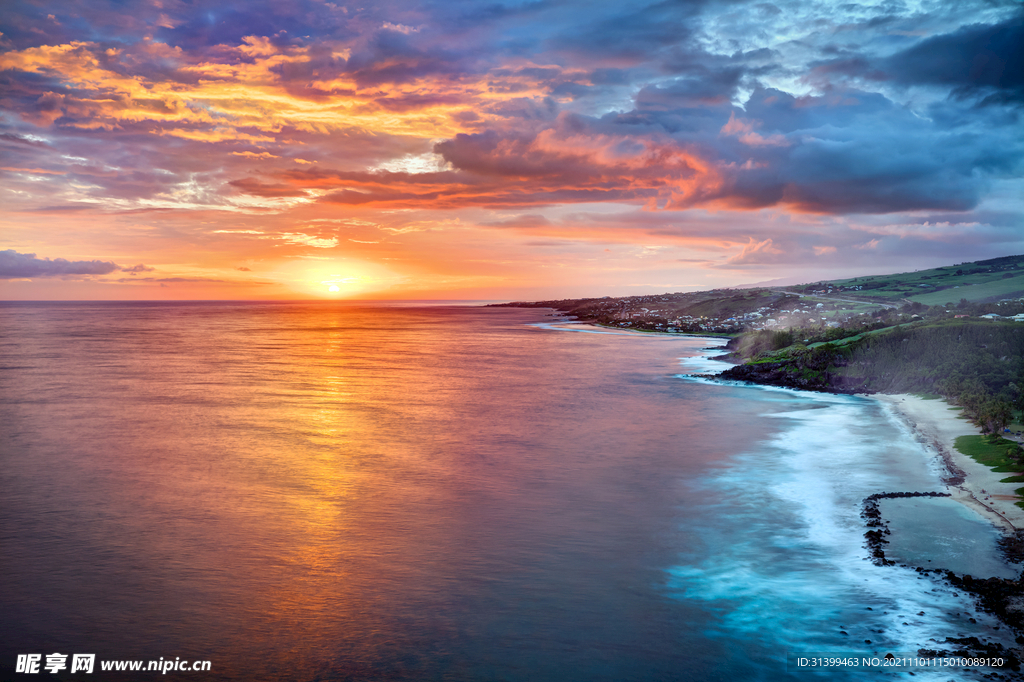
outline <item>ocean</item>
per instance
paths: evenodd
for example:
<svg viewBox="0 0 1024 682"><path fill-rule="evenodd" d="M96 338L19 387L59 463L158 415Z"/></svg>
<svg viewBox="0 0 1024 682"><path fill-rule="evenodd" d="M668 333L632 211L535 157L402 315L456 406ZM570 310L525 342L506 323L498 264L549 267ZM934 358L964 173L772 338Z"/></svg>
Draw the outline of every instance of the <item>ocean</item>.
<svg viewBox="0 0 1024 682"><path fill-rule="evenodd" d="M94 674L41 671L45 679L151 679L157 672L101 671L102 661L210 662L209 672L170 670L166 679L255 680L526 680L537 681L875 679L888 673L793 671L787 655L817 652L914 652L949 637L973 636L1010 643L1010 634L965 595L908 567L872 565L864 544L863 498L882 491L944 491L937 461L912 433L872 399L713 382L690 374L717 371L717 340L604 330L559 320L546 310L455 306L214 302L206 303L0 303L0 605L0 671L5 679L40 679L14 673L18 655L95 654ZM950 501L884 501L901 520L891 536L909 539L886 551L900 561L982 574L1015 576L998 558L995 529ZM920 679L949 680L949 671L916 671Z"/></svg>

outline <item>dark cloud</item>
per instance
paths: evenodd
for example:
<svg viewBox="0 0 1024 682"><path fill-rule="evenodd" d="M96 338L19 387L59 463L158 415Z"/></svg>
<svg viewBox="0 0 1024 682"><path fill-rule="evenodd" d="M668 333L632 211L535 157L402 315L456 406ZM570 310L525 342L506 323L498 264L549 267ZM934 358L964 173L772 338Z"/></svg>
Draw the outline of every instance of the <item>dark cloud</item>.
<svg viewBox="0 0 1024 682"><path fill-rule="evenodd" d="M979 98L982 105L1006 104L1024 102L1024 17L1018 16L995 25L975 24L963 27L956 31L927 38L886 58L877 58L869 54L854 54L812 64L816 75L827 77L836 76L862 79L869 82L886 83L902 86L933 86L947 88L953 98Z"/></svg>
<svg viewBox="0 0 1024 682"><path fill-rule="evenodd" d="M408 83L422 77L439 75L456 76L472 71L473 55L465 52L458 52L447 46L438 45L420 46L414 37L395 30L383 29L375 32L365 48L354 53L347 61L345 72L356 81L360 87L378 86L387 83Z"/></svg>
<svg viewBox="0 0 1024 682"><path fill-rule="evenodd" d="M48 277L68 275L105 275L120 269L115 263L96 260L88 261L70 261L60 258L54 260L37 258L35 254L24 254L11 250L2 250L0 254L0 279Z"/></svg>
<svg viewBox="0 0 1024 682"><path fill-rule="evenodd" d="M34 140L11 133L2 133L0 136L0 143L8 144L7 143L40 148L44 148L49 146L39 140Z"/></svg>
<svg viewBox="0 0 1024 682"><path fill-rule="evenodd" d="M157 30L157 37L171 45L200 49L211 46L239 44L245 36L271 36L275 45L283 47L300 44L310 35L343 38L355 35L350 27L355 17L342 11L311 0L297 0L293 2L243 2L227 0L226 2L210 3L198 11L186 3L176 3L167 11L159 13L167 19ZM150 20L157 24L161 23L158 15Z"/></svg>
<svg viewBox="0 0 1024 682"><path fill-rule="evenodd" d="M564 176L579 165L579 159L555 154L535 145L536 136L527 134L515 136L492 130L478 134L459 134L455 138L436 144L434 151L459 170L489 176L517 177Z"/></svg>
<svg viewBox="0 0 1024 682"><path fill-rule="evenodd" d="M1007 140L1000 126L986 132L949 130L933 121L925 120L877 93L849 89L832 91L819 96L796 97L777 90L761 88L752 93L743 110L733 109L729 123L707 106L696 109L688 80L668 87L645 89L637 94L635 111L603 117L603 124L636 134L659 129L706 159L725 163L718 188L683 201L670 202L669 207L684 208L711 201L725 201L736 207L757 208L788 204L805 211L828 213L884 213L923 209L968 210L976 206L988 187L988 176L1014 173L1024 146L1019 139Z"/></svg>
<svg viewBox="0 0 1024 682"><path fill-rule="evenodd" d="M739 68L729 68L714 72L708 70L702 75L675 79L666 83L644 86L636 96L636 105L639 110L666 110L698 107L708 105L717 105L728 103L734 96L744 70Z"/></svg>
<svg viewBox="0 0 1024 682"><path fill-rule="evenodd" d="M949 86L955 95L991 94L995 101L1015 100L1024 103L1024 17L1019 17L994 25L972 25L950 34L942 35L927 39L885 61L886 70L899 82L905 84L931 84Z"/></svg>
<svg viewBox="0 0 1024 682"><path fill-rule="evenodd" d="M642 58L650 55L653 50L688 42L693 34L691 23L705 3L698 0L679 2L665 1L643 6L629 6L627 11L619 10L608 15L597 14L594 21L585 22L577 29L568 29L549 41L549 46L556 51L563 50L603 59L614 58Z"/></svg>
<svg viewBox="0 0 1024 682"><path fill-rule="evenodd" d="M528 18L557 5L554 0L535 0L516 4L496 2L488 2L475 6L468 4L442 2L435 5L435 11L454 27L460 29L473 29L488 25L492 26L500 22L507 22L520 18Z"/></svg>
<svg viewBox="0 0 1024 682"><path fill-rule="evenodd" d="M591 82L600 85L627 85L631 82L629 70L618 68L599 68L593 70L590 75Z"/></svg>

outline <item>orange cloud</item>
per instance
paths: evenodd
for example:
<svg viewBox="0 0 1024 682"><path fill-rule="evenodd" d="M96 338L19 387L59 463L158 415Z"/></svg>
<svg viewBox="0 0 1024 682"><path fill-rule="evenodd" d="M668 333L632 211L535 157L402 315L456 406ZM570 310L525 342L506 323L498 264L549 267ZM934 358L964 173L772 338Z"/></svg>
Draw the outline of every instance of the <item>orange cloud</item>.
<svg viewBox="0 0 1024 682"><path fill-rule="evenodd" d="M776 259L774 257L782 255L784 252L773 245L773 239L769 238L758 242L754 238L750 238L747 244L745 244L739 254L732 256L727 259L727 263L734 265L743 264L752 264L756 263L769 262Z"/></svg>
<svg viewBox="0 0 1024 682"><path fill-rule="evenodd" d="M187 126L160 129L160 133L190 139L251 141L269 141L275 138L238 132L239 127L277 134L284 126L325 134L350 128L383 129L396 134L441 138L449 136L461 129L448 114L463 108L471 100L463 83L445 85L427 80L405 87L366 88L359 92L351 79L313 80L310 87L324 95L317 99L297 96L278 72L282 67L311 61L306 48L277 48L265 37L248 36L240 46L222 48L229 61L191 63L181 50L146 42L138 50L178 62L176 72L184 82L169 80L159 81L137 75L127 75L113 68L112 61L132 61L134 55L113 49L102 51L97 44L84 42L29 48L0 55L0 69L50 75L74 92L80 120L69 124L87 128L113 128L125 122L173 123ZM21 112L24 119L46 126L64 114L61 94L45 93L35 112ZM194 126L211 127L213 131L196 130Z"/></svg>
<svg viewBox="0 0 1024 682"><path fill-rule="evenodd" d="M791 143L786 137L780 134L776 134L765 137L753 130L761 124L757 121L740 119L735 116L735 112L731 112L729 120L720 130L720 135L727 136L733 136L746 145L755 147L766 146L787 146Z"/></svg>

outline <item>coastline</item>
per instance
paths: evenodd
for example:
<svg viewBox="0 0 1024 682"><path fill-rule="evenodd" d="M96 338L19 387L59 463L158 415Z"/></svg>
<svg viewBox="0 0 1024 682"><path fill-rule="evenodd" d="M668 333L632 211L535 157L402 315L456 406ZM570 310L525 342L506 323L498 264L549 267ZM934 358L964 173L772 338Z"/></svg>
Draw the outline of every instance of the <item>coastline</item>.
<svg viewBox="0 0 1024 682"><path fill-rule="evenodd" d="M955 441L960 436L981 434L981 429L961 416L962 410L940 399L927 400L916 395L871 393L854 390L837 390L831 387L816 389L822 393L849 394L875 401L893 421L906 427L912 436L940 461L940 475L946 491L878 493L865 499L862 515L867 525L867 547L877 565L899 563L885 557L883 546L890 527L876 503L883 498L932 498L949 496L991 524L1001 536L998 560L1014 571L1019 571L1024 551L1024 510L1015 503L1021 499L1016 493L1021 484L999 482L1015 474L995 471L956 449ZM1006 659L1007 665L999 670L1008 679L1024 679L1020 673L1022 652L1018 646L1024 643L1024 577L980 577L977 571L958 573L940 561L917 566L900 565L916 571L919 579L926 579L930 573L939 589L949 586L971 596L978 611L990 614L1011 633L1011 639L968 636L962 633L929 639L934 644L918 650L924 654L939 656L994 656ZM734 378L756 385L812 390L766 376L743 376ZM718 381L735 377L720 374L690 375ZM947 623L955 623L961 614L949 611Z"/></svg>
<svg viewBox="0 0 1024 682"><path fill-rule="evenodd" d="M980 429L961 417L961 410L940 399L927 400L911 394L874 394L869 397L883 404L899 419L909 426L916 435L927 443L943 461L947 472L946 481L948 490L954 499L975 511L1006 533L1024 529L1024 510L1015 504L1020 498L1014 493L1021 484L999 482L1013 474L994 471L957 450L954 445L955 439L963 435L980 435Z"/></svg>

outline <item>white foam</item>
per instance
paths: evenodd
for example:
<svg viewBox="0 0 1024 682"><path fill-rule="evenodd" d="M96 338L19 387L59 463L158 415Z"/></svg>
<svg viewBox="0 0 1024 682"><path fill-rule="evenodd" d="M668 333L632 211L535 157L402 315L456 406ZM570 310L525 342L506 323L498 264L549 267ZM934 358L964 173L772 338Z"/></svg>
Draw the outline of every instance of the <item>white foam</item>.
<svg viewBox="0 0 1024 682"><path fill-rule="evenodd" d="M525 326L528 326L551 331L565 331L598 334L627 335L638 335L641 333L623 330L605 329L585 323L561 320L552 322L542 322L530 323Z"/></svg>
<svg viewBox="0 0 1024 682"><path fill-rule="evenodd" d="M680 358L679 363L685 372L676 376L679 378L699 381L703 383L711 383L704 377L694 377L689 375L698 374L717 374L732 366L729 362L713 359L722 353L716 351L714 355L702 354L689 355ZM721 339L720 347L723 352L727 341ZM697 352L706 351L710 348L701 348Z"/></svg>
<svg viewBox="0 0 1024 682"><path fill-rule="evenodd" d="M761 443L760 451L747 453L695 486L720 492L715 520L738 525L715 529L724 533L710 556L696 557L670 571L672 587L684 598L729 605L721 617L724 636L747 635L773 639L787 651L915 651L920 648L942 648L935 642L968 634L1011 645L1007 630L991 630L998 622L988 615L975 613L971 598L931 577L922 578L915 570L894 566L876 566L867 559L861 510L864 497L883 491L943 491L932 456L871 401L849 396L787 391L789 400L808 408L766 414L781 430ZM978 623L952 618L951 613L969 613ZM754 399L769 397L759 386ZM928 670L916 673L928 679ZM849 635L839 635L840 625Z"/></svg>

